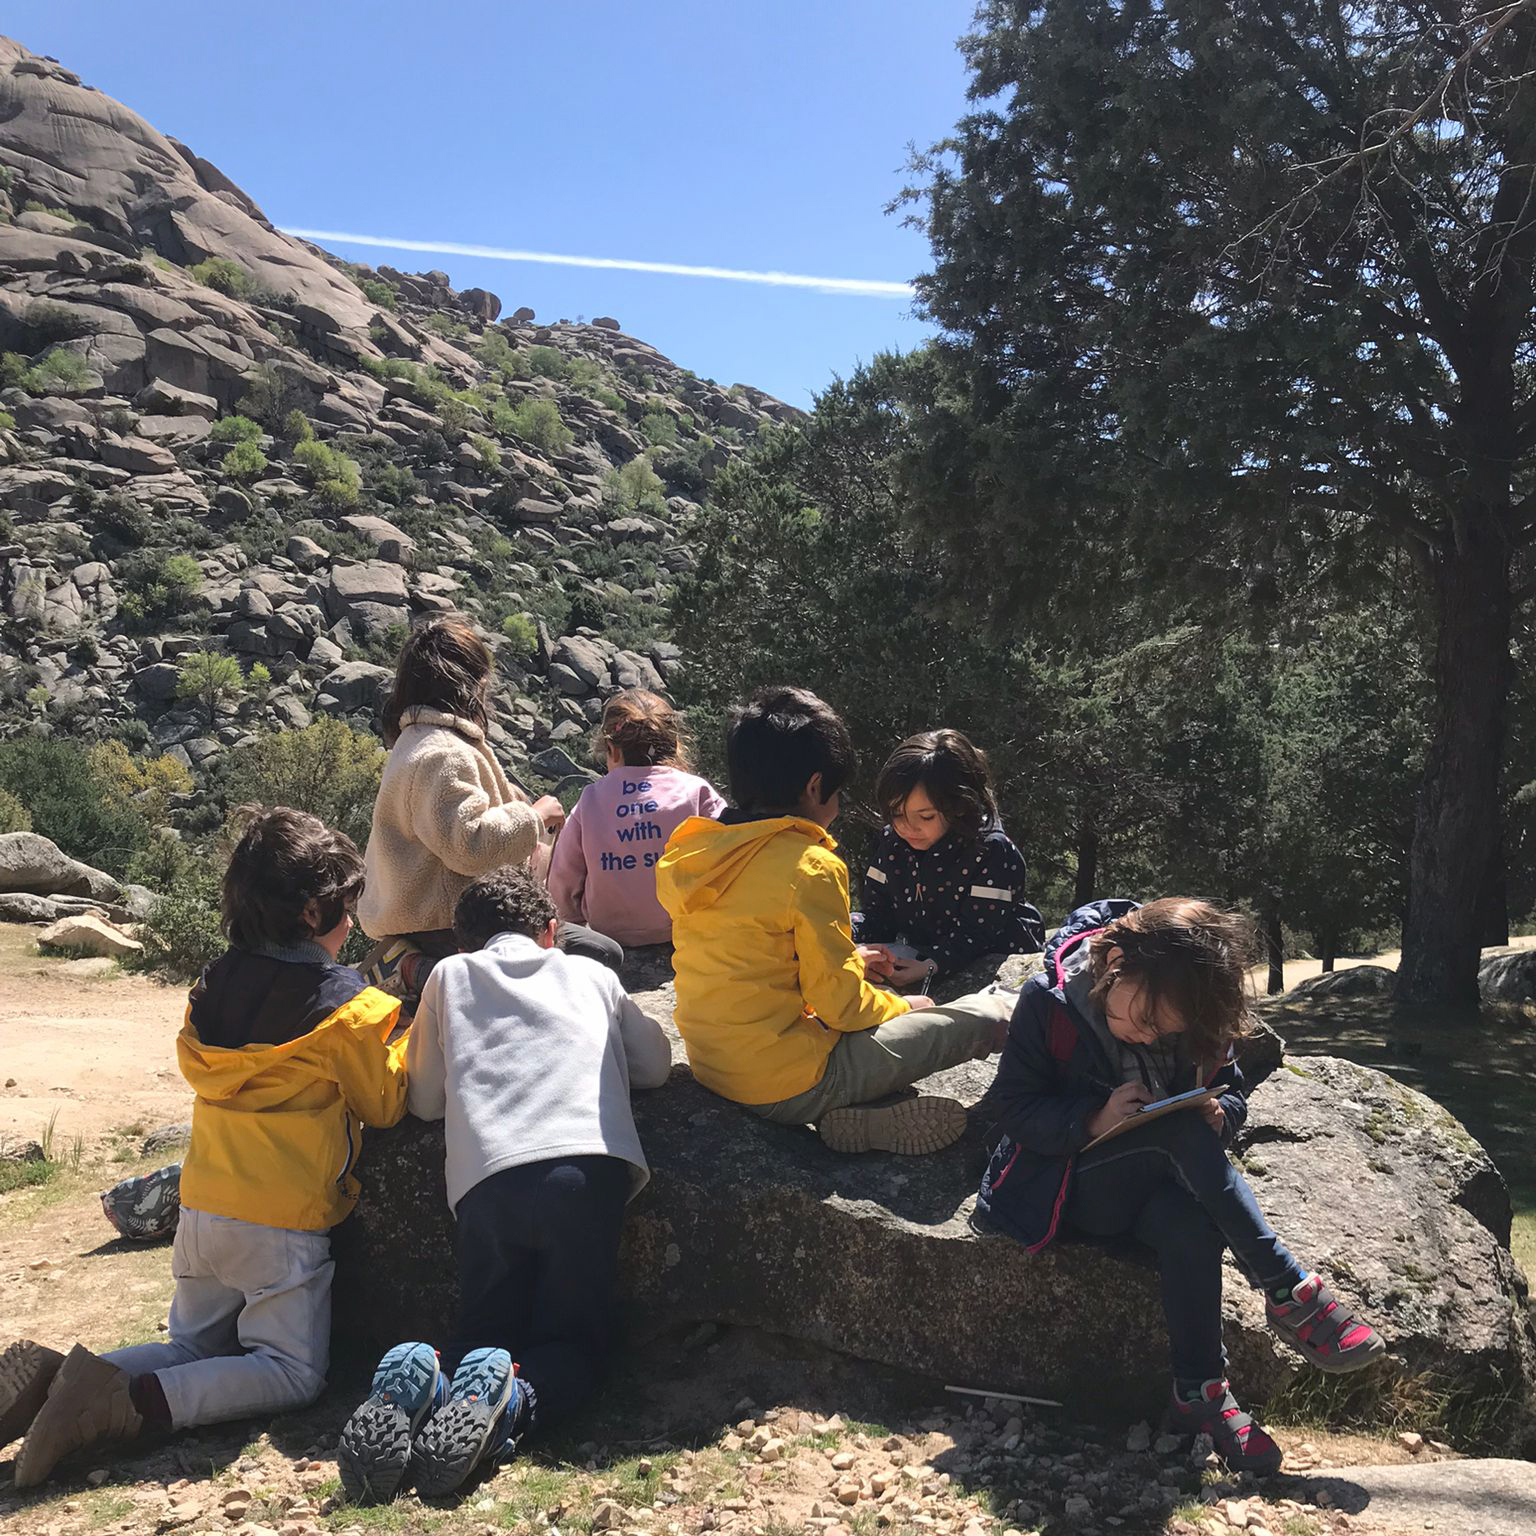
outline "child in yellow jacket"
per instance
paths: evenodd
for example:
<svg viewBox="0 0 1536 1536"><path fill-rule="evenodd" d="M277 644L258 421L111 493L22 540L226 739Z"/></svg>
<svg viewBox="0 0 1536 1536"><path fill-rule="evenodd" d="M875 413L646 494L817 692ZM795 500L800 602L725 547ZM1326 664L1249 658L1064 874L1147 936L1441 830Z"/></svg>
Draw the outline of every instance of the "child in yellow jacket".
<svg viewBox="0 0 1536 1536"><path fill-rule="evenodd" d="M406 1110L405 1040L387 1043L401 1005L337 961L363 881L363 861L351 841L306 813L280 808L258 813L239 841L222 885L223 926L231 947L194 985L178 1047L179 1065L196 1092L191 1143L183 1165L168 1340L96 1356L78 1345L66 1356L25 1340L0 1353L0 1445L27 1431L14 1471L18 1489L42 1482L66 1453L98 1441L290 1410L314 1400L324 1387L328 1363L332 1271L328 1230L350 1212L360 1190L354 1174L363 1125L392 1126Z"/></svg>
<svg viewBox="0 0 1536 1536"><path fill-rule="evenodd" d="M931 1152L956 1140L965 1127L964 1109L952 1098L910 1095L910 1086L933 1073L1001 1049L1013 998L982 992L939 1007L926 997L904 998L867 980L890 971L891 956L878 946L857 947L852 939L847 871L827 830L840 810L839 794L855 763L848 727L824 701L801 688L762 688L735 715L726 740L733 808L714 820L694 816L677 827L657 867L657 895L673 921L678 1024L694 1075L705 1087L781 1124L814 1124L836 1151Z"/></svg>

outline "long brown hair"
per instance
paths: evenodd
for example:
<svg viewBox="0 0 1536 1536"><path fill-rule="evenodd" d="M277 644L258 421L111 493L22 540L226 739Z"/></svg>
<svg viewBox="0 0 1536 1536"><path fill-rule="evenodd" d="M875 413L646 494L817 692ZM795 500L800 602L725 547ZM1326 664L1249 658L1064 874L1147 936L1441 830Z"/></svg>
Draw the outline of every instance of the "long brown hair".
<svg viewBox="0 0 1536 1536"><path fill-rule="evenodd" d="M483 730L488 720L486 698L493 669L492 654L468 621L459 615L442 615L414 629L402 647L390 696L383 714L384 741L391 746L400 737L402 713L414 707L427 707L470 720Z"/></svg>
<svg viewBox="0 0 1536 1536"><path fill-rule="evenodd" d="M619 752L624 765L630 767L667 766L688 770L691 762L679 714L669 702L656 693L641 689L628 689L614 696L606 705L594 738L594 750L602 760L610 746Z"/></svg>
<svg viewBox="0 0 1536 1536"><path fill-rule="evenodd" d="M1142 1007L1153 1018L1162 1000L1184 1020L1187 1052L1197 1065L1212 1066L1224 1059L1233 1040L1248 1031L1251 1021L1249 970L1257 961L1259 948L1253 923L1243 915L1195 898L1163 898L1149 903L1107 925L1090 943L1094 1000L1101 1006L1111 987L1119 980L1139 980L1143 986ZM1117 947L1121 954L1111 963L1110 955Z"/></svg>

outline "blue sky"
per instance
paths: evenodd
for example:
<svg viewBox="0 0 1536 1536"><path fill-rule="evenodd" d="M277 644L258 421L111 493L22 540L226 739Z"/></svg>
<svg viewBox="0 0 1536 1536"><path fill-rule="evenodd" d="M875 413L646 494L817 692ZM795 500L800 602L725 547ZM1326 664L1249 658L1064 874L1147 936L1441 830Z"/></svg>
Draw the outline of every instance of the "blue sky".
<svg viewBox="0 0 1536 1536"><path fill-rule="evenodd" d="M415 0L276 0L237 6L178 0L9 0L2 27L32 51L50 54L226 171L278 225L581 255L902 282L925 268L926 242L883 208L902 185L906 146L943 136L964 109L965 76L954 43L970 22L973 0L649 0L568 0L562 5L456 0L431 8ZM482 286L546 319L608 314L683 365L723 383L752 383L795 403L882 349L910 347L926 333L907 299L826 293L706 279L511 263L476 257L370 250L329 242L342 256L414 270L441 268L457 287Z"/></svg>

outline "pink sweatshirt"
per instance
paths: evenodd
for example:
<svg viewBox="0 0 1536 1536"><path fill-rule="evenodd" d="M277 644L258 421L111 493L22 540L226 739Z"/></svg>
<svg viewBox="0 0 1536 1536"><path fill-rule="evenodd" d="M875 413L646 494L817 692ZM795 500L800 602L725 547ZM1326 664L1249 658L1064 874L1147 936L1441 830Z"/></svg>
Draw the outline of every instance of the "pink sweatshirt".
<svg viewBox="0 0 1536 1536"><path fill-rule="evenodd" d="M561 918L589 926L625 945L671 943L671 921L656 897L654 868L675 828L691 816L715 818L727 803L706 780L670 766L615 768L584 790L559 835L549 873L549 888Z"/></svg>

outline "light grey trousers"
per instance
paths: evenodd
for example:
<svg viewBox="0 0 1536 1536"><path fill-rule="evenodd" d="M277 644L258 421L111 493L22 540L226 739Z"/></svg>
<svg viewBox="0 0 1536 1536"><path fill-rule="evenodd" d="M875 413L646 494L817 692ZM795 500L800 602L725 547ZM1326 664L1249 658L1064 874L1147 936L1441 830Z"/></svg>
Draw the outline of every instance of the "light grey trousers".
<svg viewBox="0 0 1536 1536"><path fill-rule="evenodd" d="M182 1207L174 1244L172 1267L176 1287L170 1310L167 1341L133 1346L102 1357L130 1374L157 1373L176 1429L297 1408L314 1400L324 1388L329 1355L332 1275L329 1233L275 1228Z"/></svg>
<svg viewBox="0 0 1536 1536"><path fill-rule="evenodd" d="M1004 990L970 994L945 1005L910 1012L876 1028L842 1034L830 1054L822 1079L808 1090L783 1101L747 1107L756 1115L780 1124L812 1125L832 1109L867 1103L909 1087L933 1073L1001 1051L1017 996Z"/></svg>

